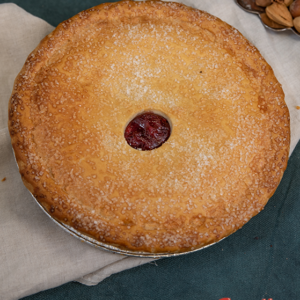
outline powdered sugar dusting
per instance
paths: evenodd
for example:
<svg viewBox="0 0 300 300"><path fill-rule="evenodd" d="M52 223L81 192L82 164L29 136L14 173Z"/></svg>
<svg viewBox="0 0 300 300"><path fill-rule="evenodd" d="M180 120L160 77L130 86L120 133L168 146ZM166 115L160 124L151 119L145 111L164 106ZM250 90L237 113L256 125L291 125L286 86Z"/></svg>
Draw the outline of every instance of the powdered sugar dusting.
<svg viewBox="0 0 300 300"><path fill-rule="evenodd" d="M160 248L185 247L198 247L223 237L238 228L260 210L281 177L280 146L286 143L286 131L276 125L288 117L280 114L281 100L278 95L278 86L272 82L272 92L267 92L261 83L266 77L269 71L265 62L259 61L254 70L249 61L249 53L256 53L254 47L247 44L247 55L241 57L222 44L229 40L242 47L245 43L237 31L222 28L215 34L200 26L203 22L214 22L215 18L174 4L160 4L171 9L174 14L189 15L194 22L176 22L170 17L153 21L149 19L126 21L98 22L74 35L74 40L55 53L48 64L43 67L35 77L29 103L32 126L26 155L27 163L32 166L35 180L50 179L42 186L53 195L54 202L53 211L65 205L75 227L95 234L101 240L121 240L134 247ZM172 135L162 147L148 152L137 151L128 146L123 136L124 128L134 114L148 110L153 110L165 113L172 123ZM90 18L86 11L79 16L83 20ZM63 27L73 26L71 22L64 22ZM129 3L121 5L136 5L135 10L142 5ZM13 127L19 129L18 118ZM12 101L19 102L17 95ZM222 43L218 40L223 33Z"/></svg>

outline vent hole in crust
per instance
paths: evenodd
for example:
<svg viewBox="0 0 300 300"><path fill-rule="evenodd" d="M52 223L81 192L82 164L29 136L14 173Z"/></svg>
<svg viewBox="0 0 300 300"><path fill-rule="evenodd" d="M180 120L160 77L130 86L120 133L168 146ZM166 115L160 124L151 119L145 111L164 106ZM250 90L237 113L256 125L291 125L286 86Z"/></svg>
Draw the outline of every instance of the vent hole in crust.
<svg viewBox="0 0 300 300"><path fill-rule="evenodd" d="M152 150L157 148L167 141L170 136L171 132L171 127L169 121L164 117L160 114L157 114L151 111L147 111L137 115L129 122L125 129L124 136L128 144L133 148L137 150L146 151Z"/></svg>

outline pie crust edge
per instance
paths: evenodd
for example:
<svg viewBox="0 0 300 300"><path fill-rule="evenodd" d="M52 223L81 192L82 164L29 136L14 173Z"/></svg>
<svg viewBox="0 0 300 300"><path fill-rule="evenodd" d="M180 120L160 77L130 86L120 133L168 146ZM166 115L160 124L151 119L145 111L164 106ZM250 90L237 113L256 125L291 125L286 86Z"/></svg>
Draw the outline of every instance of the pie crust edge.
<svg viewBox="0 0 300 300"><path fill-rule="evenodd" d="M199 23L201 27L206 29L216 39L222 42L225 49L231 54L240 58L247 72L256 77L258 73L263 74L261 84L267 102L270 95L276 95L279 104L274 104L273 108L276 112L278 129L277 133L272 133L275 144L274 154L278 163L275 168L278 175L273 181L273 186L267 197L263 197L259 206L253 216L263 209L269 199L274 193L282 177L288 161L290 133L289 124L289 112L284 100L284 94L280 84L269 85L269 81L278 83L272 69L265 61L257 49L252 45L234 28L217 18L205 12L194 9L178 3L165 3L158 1L141 2L124 1L117 3L102 4L82 12L63 22L51 33L43 39L39 45L28 57L24 66L15 80L13 91L9 103L9 119L8 124L15 155L24 184L33 195L49 213L54 218L92 237L97 239L96 231L80 228L73 222L67 212L68 208L53 201L53 197L42 185L42 181L47 181L45 174L37 177L35 171L41 167L28 164L26 155L30 146L27 142L26 120L30 112L28 107L24 106L26 99L30 98L31 84L39 70L51 60L51 56L59 50L66 43L71 39L74 33L84 29L87 24L122 17L138 18L151 11L156 18L167 18L172 17L184 22L194 22ZM177 248L179 247L166 245L162 248L158 245L151 249L145 245L137 247L129 243L126 239L114 240L106 237L105 242L125 249L154 252L165 252L188 251L194 247ZM223 232L221 236L210 237L205 244L197 245L198 248L215 242L231 234L243 226L246 222L237 224L230 230ZM261 66L256 62L262 62Z"/></svg>

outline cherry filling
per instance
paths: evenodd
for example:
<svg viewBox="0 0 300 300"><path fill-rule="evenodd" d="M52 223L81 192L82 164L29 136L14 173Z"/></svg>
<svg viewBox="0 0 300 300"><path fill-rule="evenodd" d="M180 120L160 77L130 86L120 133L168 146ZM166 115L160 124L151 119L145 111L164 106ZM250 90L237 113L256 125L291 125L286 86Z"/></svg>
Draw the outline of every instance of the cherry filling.
<svg viewBox="0 0 300 300"><path fill-rule="evenodd" d="M132 147L136 149L143 150L151 150L159 147L168 140L171 131L169 123L165 118L159 115L155 114L151 112L146 112L135 117L127 126L125 130L124 136L128 144Z"/></svg>

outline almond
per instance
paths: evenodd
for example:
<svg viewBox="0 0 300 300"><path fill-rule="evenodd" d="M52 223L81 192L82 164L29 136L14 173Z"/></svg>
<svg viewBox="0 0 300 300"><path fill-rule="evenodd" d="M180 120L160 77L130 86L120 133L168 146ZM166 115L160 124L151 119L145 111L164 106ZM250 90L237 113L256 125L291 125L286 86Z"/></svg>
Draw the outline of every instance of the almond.
<svg viewBox="0 0 300 300"><path fill-rule="evenodd" d="M269 18L275 22L279 24L283 25L287 27L293 27L293 23L292 16L288 9L284 4L279 4L281 3L274 2L274 3L266 8L266 13Z"/></svg>
<svg viewBox="0 0 300 300"><path fill-rule="evenodd" d="M272 4L273 2L273 0L256 0L255 2L257 6L266 7Z"/></svg>
<svg viewBox="0 0 300 300"><path fill-rule="evenodd" d="M296 30L300 33L300 16L298 17L296 17L293 21L294 26Z"/></svg>
<svg viewBox="0 0 300 300"><path fill-rule="evenodd" d="M264 24L272 28L279 29L287 28L285 26L277 23L270 19L266 14L267 13L263 13L261 14L260 15L261 19Z"/></svg>
<svg viewBox="0 0 300 300"><path fill-rule="evenodd" d="M293 1L294 0L274 0L275 2L286 5L287 7L291 5Z"/></svg>
<svg viewBox="0 0 300 300"><path fill-rule="evenodd" d="M284 0L284 4L288 7L293 3L293 0Z"/></svg>

